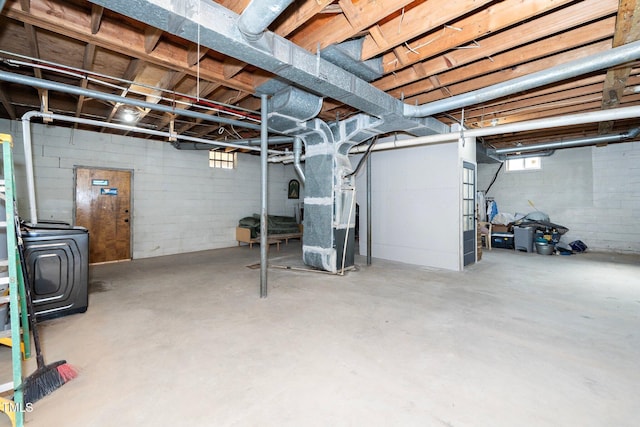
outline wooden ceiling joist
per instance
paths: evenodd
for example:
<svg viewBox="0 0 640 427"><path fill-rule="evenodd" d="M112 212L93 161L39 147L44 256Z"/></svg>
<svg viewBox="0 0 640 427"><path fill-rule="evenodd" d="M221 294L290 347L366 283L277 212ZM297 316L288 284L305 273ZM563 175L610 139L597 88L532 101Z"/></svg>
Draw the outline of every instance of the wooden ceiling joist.
<svg viewBox="0 0 640 427"><path fill-rule="evenodd" d="M394 47L405 43L423 34L426 29L436 29L491 2L491 0L460 0L456 1L446 0L432 0L418 4L411 8L388 20L379 26L384 38L390 46ZM377 43L370 37L365 37L362 50L362 60L366 60L383 53L388 49L379 47ZM432 13L435 9L439 13Z"/></svg>
<svg viewBox="0 0 640 427"><path fill-rule="evenodd" d="M100 29L104 8L93 3L91 11L91 34L97 34Z"/></svg>
<svg viewBox="0 0 640 427"><path fill-rule="evenodd" d="M7 112L11 120L17 120L17 115L14 107L13 106L9 95L5 88L5 84L0 82L0 101Z"/></svg>
<svg viewBox="0 0 640 427"><path fill-rule="evenodd" d="M523 63L527 64L542 58L554 55L555 62L548 61L544 62L551 66L560 64L570 59L562 53L576 48L576 39L583 43L596 43L602 40L606 40L612 36L611 30L614 19L608 18L588 25L582 26L557 36L548 38L493 56L489 59L482 60L436 75L441 86L449 86L491 73L516 67ZM398 97L401 91L408 97L427 92L439 88L434 86L432 80L424 80L390 91L392 95Z"/></svg>
<svg viewBox="0 0 640 427"><path fill-rule="evenodd" d="M482 59L487 59L503 52L508 52L515 48L555 34L561 25L565 25L569 28L578 27L607 16L616 10L615 4L617 0L585 0L585 2L559 10L553 14L543 16L525 23L517 27L494 34L481 40L478 48L446 51L441 57L436 57L417 64L413 67L392 73L375 82L375 86L384 91L406 85L432 74L440 73ZM580 43L580 39L576 39L575 43Z"/></svg>
<svg viewBox="0 0 640 427"><path fill-rule="evenodd" d="M640 39L640 0L620 0L620 3L615 26L615 33L613 39L613 47L620 46ZM618 107L622 101L627 81L630 75L631 69L631 65L608 69L602 95L602 109L608 109ZM600 134L606 134L610 133L614 125L613 121L601 122L598 130Z"/></svg>
<svg viewBox="0 0 640 427"><path fill-rule="evenodd" d="M409 104L422 104L473 91L607 50L638 38L639 0L294 0L270 26L269 30L310 52L359 37L364 44L361 59L382 58L383 74L373 86ZM147 25L86 0L8 0L0 15L0 43L8 54L1 66L13 73L31 74L47 79L174 107L172 113L141 112L138 125L164 130L172 123L178 132L218 140L221 128L227 137L257 137L255 130L235 129L200 120L185 119L180 110L197 109L208 102L232 105L252 111L260 110L260 99L254 96L257 87L275 76L271 73ZM482 127L497 123L512 123L526 119L640 104L640 78L637 62L603 70L464 108L466 125ZM79 116L89 115L115 121L120 105L55 91L36 95L36 90L16 90L19 85L0 85L0 118L14 118L37 106ZM83 78L28 65L29 58L52 62L54 67L82 69L104 76L105 83L117 85L114 89ZM562 130L527 132L525 136L537 141L568 135L598 133L598 123ZM326 98L319 117L330 122L359 112L338 100ZM210 0L241 15L252 0ZM484 137L484 141L498 146L523 135ZM436 117L447 124L460 119L461 110L442 113ZM629 125L628 120L600 125L617 132ZM226 113L209 110L211 115ZM109 128L106 132L123 133Z"/></svg>

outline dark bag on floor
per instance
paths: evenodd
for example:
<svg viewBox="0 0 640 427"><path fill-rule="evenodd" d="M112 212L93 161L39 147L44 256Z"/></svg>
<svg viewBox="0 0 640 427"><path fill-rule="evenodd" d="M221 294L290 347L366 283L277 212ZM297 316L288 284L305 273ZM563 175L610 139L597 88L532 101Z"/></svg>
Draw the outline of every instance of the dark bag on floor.
<svg viewBox="0 0 640 427"><path fill-rule="evenodd" d="M581 240L578 240L574 241L569 244L574 252L578 253L585 252L587 249L587 245L583 242Z"/></svg>

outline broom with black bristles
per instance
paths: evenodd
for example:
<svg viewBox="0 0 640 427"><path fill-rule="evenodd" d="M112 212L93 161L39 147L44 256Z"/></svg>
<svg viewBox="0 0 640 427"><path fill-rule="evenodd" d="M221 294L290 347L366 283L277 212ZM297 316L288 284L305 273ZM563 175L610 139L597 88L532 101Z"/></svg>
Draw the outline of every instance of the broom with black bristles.
<svg viewBox="0 0 640 427"><path fill-rule="evenodd" d="M20 260L25 288L25 296L29 313L30 325L33 332L34 344L36 353L37 369L30 375L23 379L22 387L25 404L35 402L56 390L63 385L77 376L76 370L64 360L59 361L46 365L42 353L34 306L31 297L30 283L25 263L24 250L19 225L19 221L17 221L16 230Z"/></svg>

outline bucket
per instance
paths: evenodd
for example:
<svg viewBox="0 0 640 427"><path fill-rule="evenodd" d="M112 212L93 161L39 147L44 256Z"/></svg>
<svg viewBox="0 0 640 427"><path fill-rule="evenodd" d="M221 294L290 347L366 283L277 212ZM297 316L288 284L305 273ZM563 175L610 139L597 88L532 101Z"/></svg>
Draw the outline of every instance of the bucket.
<svg viewBox="0 0 640 427"><path fill-rule="evenodd" d="M552 255L554 251L554 245L548 244L550 243L539 242L535 242L536 250L538 254L545 255Z"/></svg>

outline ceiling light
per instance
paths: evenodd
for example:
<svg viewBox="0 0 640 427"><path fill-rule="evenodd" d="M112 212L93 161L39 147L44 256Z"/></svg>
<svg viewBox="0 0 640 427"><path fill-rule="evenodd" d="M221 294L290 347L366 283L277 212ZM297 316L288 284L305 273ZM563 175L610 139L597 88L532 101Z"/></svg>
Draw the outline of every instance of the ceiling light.
<svg viewBox="0 0 640 427"><path fill-rule="evenodd" d="M137 110L133 108L127 107L122 110L122 119L126 122L131 123L136 121L139 115Z"/></svg>

